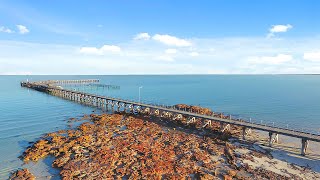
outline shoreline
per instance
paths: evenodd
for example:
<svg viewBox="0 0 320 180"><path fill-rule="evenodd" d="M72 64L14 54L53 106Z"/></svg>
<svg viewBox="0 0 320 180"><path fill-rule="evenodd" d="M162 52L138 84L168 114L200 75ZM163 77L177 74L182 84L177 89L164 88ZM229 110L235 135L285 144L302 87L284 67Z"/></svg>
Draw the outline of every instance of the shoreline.
<svg viewBox="0 0 320 180"><path fill-rule="evenodd" d="M223 168L231 170L229 166L233 166L237 167L237 162L233 162L229 163L230 159L234 160L237 159L242 162L241 168L247 168L249 174L254 173L254 169L260 169L263 167L270 166L274 163L281 164L281 166L277 167L273 165L273 168L268 167L268 170L265 172L260 171L254 175L259 175L268 176L268 172L273 177L290 177L290 175L294 175L301 178L299 175L302 171L308 177L320 178L320 172L313 172L310 170L304 168L300 169L288 163L281 161L277 153L272 153L271 150L269 155L262 155L270 150L261 150L260 144L255 141L260 142L263 137L260 132L253 132L247 139L245 142L240 139L236 139L230 136L224 141L219 140L220 139L223 139L226 133L222 134L217 133L213 136L218 139L218 141L225 142L225 146L220 158L216 157L217 162L223 159L228 166ZM180 132L180 133L193 134L199 137L204 139L209 137L207 131L201 130L194 128L187 128L179 126L179 125L166 120L159 121L159 119L142 116L124 114L124 116L133 118L133 120L138 119L143 119L143 121L148 121L151 123L156 123L153 125L162 127L163 132L170 134L173 130L173 133ZM217 175L218 178L238 177L234 173L234 171L231 175L228 171L223 173L218 173L214 172L208 175L215 177ZM282 172L279 168L283 168L286 169L291 168L292 171L288 174ZM93 119L98 116L105 116L103 115L91 115L90 121L95 122ZM239 137L237 128L236 130L231 130L233 135ZM111 115L104 115L106 116L115 117L120 116L116 114ZM257 164L259 165L260 162L261 167L255 166L251 167L252 165ZM31 148L36 144L40 142L38 140ZM268 149L268 147L262 147L262 149ZM87 122L85 122L80 125L81 126ZM274 157L270 159L270 155ZM279 152L282 152L281 148ZM47 155L39 157L45 157ZM227 149L227 152L224 150ZM243 172L246 172L242 169Z"/></svg>
<svg viewBox="0 0 320 180"><path fill-rule="evenodd" d="M301 145L297 138L285 136L279 136L279 143L274 143L271 148L270 146L269 148L268 141L268 134L264 132L257 132L260 137L258 141L256 143L265 149L271 150L273 156L279 159L302 166L310 168L314 171L320 173L320 143L311 141L312 142L309 142L308 150L305 156L301 156L300 153L301 149Z"/></svg>

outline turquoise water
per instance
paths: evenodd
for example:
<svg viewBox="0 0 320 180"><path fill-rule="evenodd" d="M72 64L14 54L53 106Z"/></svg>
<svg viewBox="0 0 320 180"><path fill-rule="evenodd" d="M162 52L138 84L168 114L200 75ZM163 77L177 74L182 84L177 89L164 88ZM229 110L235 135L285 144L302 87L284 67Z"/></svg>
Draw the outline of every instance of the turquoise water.
<svg viewBox="0 0 320 180"><path fill-rule="evenodd" d="M32 81L54 79L100 79L101 83L119 85L121 90L114 90L87 86L83 87L69 87L89 92L127 99L139 100L139 89L141 85L141 101L169 105L180 103L199 105L211 108L216 112L223 112L239 118L252 118L252 121L287 126L291 128L303 128L317 133L320 129L320 76L314 75L193 75L185 76L0 76L0 179L6 179L9 172L19 167L24 163L17 158L28 145L30 141L34 141L44 133L76 126L72 124L68 124L67 120L72 117L78 117L90 113L96 109L58 98L39 92L20 87L19 81L28 79Z"/></svg>

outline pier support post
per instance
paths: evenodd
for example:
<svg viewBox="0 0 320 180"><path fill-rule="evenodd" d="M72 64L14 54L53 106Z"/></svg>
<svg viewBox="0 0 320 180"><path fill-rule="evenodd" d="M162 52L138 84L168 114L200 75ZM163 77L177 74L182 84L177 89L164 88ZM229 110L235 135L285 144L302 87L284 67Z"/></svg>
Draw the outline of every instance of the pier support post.
<svg viewBox="0 0 320 180"><path fill-rule="evenodd" d="M130 112L130 113L134 114L134 105L132 103L130 106L129 104Z"/></svg>
<svg viewBox="0 0 320 180"><path fill-rule="evenodd" d="M306 155L306 153L308 145L308 140L304 138L302 140L301 155L304 156Z"/></svg>
<svg viewBox="0 0 320 180"><path fill-rule="evenodd" d="M279 142L279 134L275 134L275 136L273 140L276 144L277 143Z"/></svg>
<svg viewBox="0 0 320 180"><path fill-rule="evenodd" d="M246 138L246 127L243 127L242 130L242 139L245 140Z"/></svg>
<svg viewBox="0 0 320 180"><path fill-rule="evenodd" d="M106 111L108 111L108 108L109 104L107 98L106 100Z"/></svg>
<svg viewBox="0 0 320 180"><path fill-rule="evenodd" d="M127 112L127 104L124 103L122 104L123 108L123 112Z"/></svg>
<svg viewBox="0 0 320 180"><path fill-rule="evenodd" d="M222 123L221 121L220 126L220 131L223 132L227 130L230 130L230 124L228 124L224 126L225 123Z"/></svg>
<svg viewBox="0 0 320 180"><path fill-rule="evenodd" d="M271 132L269 132L269 146L272 147L272 137L273 133Z"/></svg>
<svg viewBox="0 0 320 180"><path fill-rule="evenodd" d="M278 143L279 142L279 138L278 134L274 134L276 135L273 137L273 133L271 132L269 132L269 145L271 148L273 143Z"/></svg>
<svg viewBox="0 0 320 180"><path fill-rule="evenodd" d="M206 122L203 126L202 128L204 128L208 126L211 127L212 123L212 121L210 120L206 120Z"/></svg>
<svg viewBox="0 0 320 180"><path fill-rule="evenodd" d="M196 118L195 117L191 117L189 121L188 120L187 124L194 123L196 122Z"/></svg>

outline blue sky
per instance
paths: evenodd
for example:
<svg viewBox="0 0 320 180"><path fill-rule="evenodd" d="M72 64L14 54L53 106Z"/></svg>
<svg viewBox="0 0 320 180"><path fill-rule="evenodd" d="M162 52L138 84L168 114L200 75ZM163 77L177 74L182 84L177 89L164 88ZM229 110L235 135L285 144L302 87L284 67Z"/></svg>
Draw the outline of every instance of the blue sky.
<svg viewBox="0 0 320 180"><path fill-rule="evenodd" d="M0 4L0 74L264 74L287 73L320 73L320 1L280 0L258 1L243 0L187 1L178 0L174 1L126 0L95 1L73 0L68 1L2 0Z"/></svg>

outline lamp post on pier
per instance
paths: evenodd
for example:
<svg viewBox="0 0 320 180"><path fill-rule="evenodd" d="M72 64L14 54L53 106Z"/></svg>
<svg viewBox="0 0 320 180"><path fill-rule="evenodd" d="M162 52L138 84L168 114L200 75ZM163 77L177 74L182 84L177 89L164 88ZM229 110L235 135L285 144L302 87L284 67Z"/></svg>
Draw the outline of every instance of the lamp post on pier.
<svg viewBox="0 0 320 180"><path fill-rule="evenodd" d="M140 94L141 94L140 91L142 87L143 89L143 86L140 86L139 89L139 104L141 101L141 99Z"/></svg>

